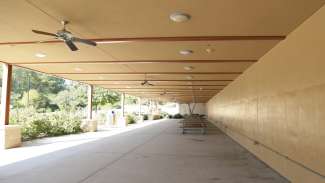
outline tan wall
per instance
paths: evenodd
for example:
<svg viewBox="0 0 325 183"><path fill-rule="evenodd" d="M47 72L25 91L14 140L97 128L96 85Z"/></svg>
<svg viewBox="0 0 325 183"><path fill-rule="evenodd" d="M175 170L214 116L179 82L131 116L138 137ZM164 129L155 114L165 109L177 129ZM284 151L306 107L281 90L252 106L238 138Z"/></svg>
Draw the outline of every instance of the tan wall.
<svg viewBox="0 0 325 183"><path fill-rule="evenodd" d="M224 90L208 102L207 107L209 118L213 121L229 135L294 183L316 183L325 182L325 178L318 174L325 175L325 6L293 32L282 42L269 52L257 63L252 66L241 76Z"/></svg>

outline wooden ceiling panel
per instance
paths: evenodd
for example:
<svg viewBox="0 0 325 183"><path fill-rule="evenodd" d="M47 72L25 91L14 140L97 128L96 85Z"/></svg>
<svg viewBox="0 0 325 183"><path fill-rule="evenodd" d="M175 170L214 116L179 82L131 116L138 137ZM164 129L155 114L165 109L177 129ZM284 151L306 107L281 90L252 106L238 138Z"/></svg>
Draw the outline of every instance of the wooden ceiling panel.
<svg viewBox="0 0 325 183"><path fill-rule="evenodd" d="M97 74L104 73L122 73L126 72L155 73L155 72L162 73L172 73L174 72L187 73L189 74L197 72L220 72L225 73L229 72L232 73L234 72L241 73L251 65L251 63L207 63L203 64L195 63L190 64L182 63L161 63L139 64L109 64L101 63L85 64L77 63L79 64L69 63L63 64L38 64L28 65L20 64L20 66L27 67L36 70L48 73L59 74L71 73L72 74L78 73L80 74L93 73ZM194 69L190 71L186 71L184 68L189 66ZM73 70L73 68L81 68L78 70ZM170 69L166 70L166 67Z"/></svg>
<svg viewBox="0 0 325 183"><path fill-rule="evenodd" d="M172 72L187 72L190 76L191 72L242 72L248 68L251 64L252 63L215 63L211 64L211 63L202 64L196 63L188 64L186 63L182 64L178 63L172 64L166 64L161 63L157 64L128 64L129 67L138 72L153 72L151 73L158 72L167 72L165 73ZM190 71L186 71L185 67L191 67L194 69Z"/></svg>
<svg viewBox="0 0 325 183"><path fill-rule="evenodd" d="M224 85L210 85L212 86L204 85L205 86L199 85L159 85L149 86L151 87L144 86L137 84L133 85L126 85L128 86L122 85L100 85L106 88L113 88L111 89L118 88L126 88L124 89L131 88L142 88L147 90L150 89L154 89L158 88L159 89L163 88L168 89L187 89L191 88L196 89L222 89L226 86Z"/></svg>
<svg viewBox="0 0 325 183"><path fill-rule="evenodd" d="M0 10L1 14L0 19L1 27L0 32L1 36L0 38L0 42L7 42L29 40L44 40L49 38L44 36L40 37L30 31L33 29L40 29L46 31L56 31L61 27L60 22L46 15L42 12L30 5L27 1L19 0L2 0L0 3Z"/></svg>
<svg viewBox="0 0 325 183"><path fill-rule="evenodd" d="M76 60L80 61L85 60L113 60L113 57L101 50L95 47L92 47L81 44L76 44L80 50L76 52L71 52L66 45L59 43L54 44L47 44L25 45L0 45L0 60L9 63L28 62L32 61L33 62L42 62L46 60L49 60L57 62L69 60ZM46 55L46 57L42 58L35 57L37 53L41 53ZM25 66L29 68L33 67Z"/></svg>
<svg viewBox="0 0 325 183"><path fill-rule="evenodd" d="M248 1L236 0L206 0L202 1L190 0L139 0L135 1L125 0L68 0L57 0L53 1L31 0L38 7L52 16L58 19L68 19L74 23L70 27L81 32L88 32L87 36L112 37L153 36L160 36L209 35L266 35L286 35L317 9L324 4L324 0L310 0L307 4L305 0L274 0L270 1L252 0ZM183 11L189 13L192 18L190 22L179 24L169 21L169 14L176 11Z"/></svg>
<svg viewBox="0 0 325 183"><path fill-rule="evenodd" d="M63 64L47 65L47 64L29 65L27 66L23 64L18 65L20 66L43 72L48 73L54 74L59 73L72 73L70 74L79 73L83 74L88 73L121 73L119 72L125 73L123 72L129 73L134 71L127 66L128 65L120 64L115 65L107 64L86 64L88 65L82 64Z"/></svg>
<svg viewBox="0 0 325 183"><path fill-rule="evenodd" d="M223 62L218 63L208 62L196 63L188 61L211 60L257 60L272 48L314 12L324 5L325 0L274 0L270 1L252 0L248 1L236 0L205 0L201 1L191 0L139 0L135 1L127 0L68 0L45 1L41 0L8 0L0 2L0 21L1 25L0 34L0 61L67 78L116 90L149 97L186 102L193 100L193 89L197 101L205 102L216 93L234 80L254 62ZM72 52L62 43L34 43L40 41L47 41L48 37L32 33L31 29L37 29L54 33L61 28L60 20L69 20L68 30L78 37L97 39L134 39L126 42L102 43L95 47L78 44L80 51ZM177 23L170 21L169 15L177 10L190 14L191 18L189 22ZM160 61L159 63L103 63L111 61ZM149 88L142 87L141 83L145 78L145 73L148 81L156 86ZM193 54L187 55L182 55L178 52L185 49L193 50ZM170 96L161 96L160 93L170 89ZM35 57L36 52L46 54L44 58ZM193 71L184 70L184 66L193 66ZM232 37L232 39L210 39L214 37ZM34 44L17 44L31 40ZM255 36L265 37L265 39L251 39ZM165 63L161 61L176 61L178 63ZM266 39L272 36L280 39ZM172 41L166 37L175 37ZM244 41L238 37L246 37ZM201 36L206 39L196 39Z"/></svg>
<svg viewBox="0 0 325 183"><path fill-rule="evenodd" d="M238 74L213 74L215 75L209 74L202 74L190 75L192 74L180 75L170 74L166 75L166 74L162 75L154 74L156 75L151 74L147 74L146 77L149 80L183 80L187 81L194 80L227 80L231 81L238 77L240 75ZM85 81L85 82L90 81L107 81L114 80L112 81L119 80L134 80L141 81L145 79L144 74L123 75L105 74L75 74L71 75L67 74L60 74L60 76L74 80Z"/></svg>
<svg viewBox="0 0 325 183"><path fill-rule="evenodd" d="M189 85L193 84L202 85L226 85L230 83L232 81L150 81L150 83L157 85L169 85L167 84L180 85L189 84ZM114 84L131 85L137 84L140 85L144 81L103 81L88 81L87 83L95 85L101 85Z"/></svg>
<svg viewBox="0 0 325 183"><path fill-rule="evenodd" d="M185 59L192 60L202 59L200 60L223 59L257 59L264 55L267 51L276 45L280 40L268 40L266 41L205 41L195 42L191 41L187 42L144 42L126 43L104 44L99 46L104 50L105 50L116 58L120 60L140 60L138 59L151 60L159 59L168 60L181 60ZM183 55L179 54L179 50L189 49L193 50L193 54L189 55ZM205 51L208 48L212 49L213 51L209 53Z"/></svg>

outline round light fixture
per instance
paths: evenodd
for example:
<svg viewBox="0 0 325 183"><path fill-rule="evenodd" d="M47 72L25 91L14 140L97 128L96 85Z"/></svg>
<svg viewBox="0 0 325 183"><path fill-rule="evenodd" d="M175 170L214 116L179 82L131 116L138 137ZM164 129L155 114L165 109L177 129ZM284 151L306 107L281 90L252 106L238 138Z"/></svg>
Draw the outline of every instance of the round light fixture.
<svg viewBox="0 0 325 183"><path fill-rule="evenodd" d="M74 68L74 70L78 72L79 72L83 70L84 69L82 69L78 67Z"/></svg>
<svg viewBox="0 0 325 183"><path fill-rule="evenodd" d="M184 66L184 70L189 71L193 70L195 68L192 66Z"/></svg>
<svg viewBox="0 0 325 183"><path fill-rule="evenodd" d="M191 16L189 14L180 12L177 12L170 14L169 18L173 21L178 23L182 22L186 22L186 21L190 20Z"/></svg>
<svg viewBox="0 0 325 183"><path fill-rule="evenodd" d="M189 55L193 53L193 50L192 50L184 49L186 50L181 50L178 52L182 55Z"/></svg>
<svg viewBox="0 0 325 183"><path fill-rule="evenodd" d="M46 54L42 53L36 53L35 56L39 58L43 58L46 57Z"/></svg>
<svg viewBox="0 0 325 183"><path fill-rule="evenodd" d="M207 48L206 51L207 53L211 53L215 51L213 48Z"/></svg>

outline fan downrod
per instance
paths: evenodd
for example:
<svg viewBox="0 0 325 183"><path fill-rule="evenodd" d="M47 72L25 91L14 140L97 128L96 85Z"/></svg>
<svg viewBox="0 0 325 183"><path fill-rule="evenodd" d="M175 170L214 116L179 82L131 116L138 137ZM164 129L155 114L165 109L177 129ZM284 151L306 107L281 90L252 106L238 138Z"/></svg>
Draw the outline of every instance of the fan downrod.
<svg viewBox="0 0 325 183"><path fill-rule="evenodd" d="M67 29L66 28L66 25L70 23L69 22L68 20L62 20L61 23L63 26L63 30Z"/></svg>

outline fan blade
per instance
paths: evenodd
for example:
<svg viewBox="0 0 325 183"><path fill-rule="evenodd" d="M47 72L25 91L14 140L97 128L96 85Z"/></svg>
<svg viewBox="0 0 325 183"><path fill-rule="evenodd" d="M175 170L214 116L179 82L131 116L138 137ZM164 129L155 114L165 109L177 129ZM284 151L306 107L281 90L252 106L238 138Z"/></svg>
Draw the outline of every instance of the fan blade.
<svg viewBox="0 0 325 183"><path fill-rule="evenodd" d="M95 46L98 44L95 42L90 40L78 38L76 37L72 37L71 40L75 42L78 42L83 43L89 45Z"/></svg>
<svg viewBox="0 0 325 183"><path fill-rule="evenodd" d="M65 41L66 45L72 50L70 51L77 51L78 49L74 43L72 41L68 40L69 41Z"/></svg>
<svg viewBox="0 0 325 183"><path fill-rule="evenodd" d="M56 34L42 31L37 30L33 30L31 31L37 34L48 35L49 36L58 37Z"/></svg>

